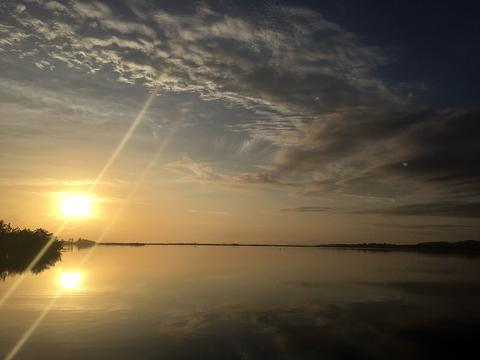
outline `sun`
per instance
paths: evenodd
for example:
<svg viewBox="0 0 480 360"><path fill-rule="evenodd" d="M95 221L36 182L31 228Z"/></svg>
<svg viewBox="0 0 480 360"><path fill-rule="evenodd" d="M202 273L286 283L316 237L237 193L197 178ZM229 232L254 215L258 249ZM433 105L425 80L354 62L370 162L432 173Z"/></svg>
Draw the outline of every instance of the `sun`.
<svg viewBox="0 0 480 360"><path fill-rule="evenodd" d="M65 218L81 218L90 217L92 214L92 198L88 195L78 194L70 195L63 200L61 207L62 213Z"/></svg>
<svg viewBox="0 0 480 360"><path fill-rule="evenodd" d="M81 274L76 272L65 272L60 276L59 281L60 285L65 289L74 289L78 287L80 285L81 281Z"/></svg>

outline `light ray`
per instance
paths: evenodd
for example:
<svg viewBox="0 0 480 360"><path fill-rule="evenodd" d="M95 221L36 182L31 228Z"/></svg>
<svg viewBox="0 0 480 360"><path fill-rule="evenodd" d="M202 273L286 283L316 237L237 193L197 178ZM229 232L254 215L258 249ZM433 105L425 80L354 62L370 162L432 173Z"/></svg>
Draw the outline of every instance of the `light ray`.
<svg viewBox="0 0 480 360"><path fill-rule="evenodd" d="M150 173L178 128L178 124L173 127L157 150L154 155L145 168L127 197L123 202L121 207L116 212L112 219L97 240L97 243L101 243L110 230L115 225L119 218L136 194L138 190ZM17 342L4 360L11 360L21 349L51 309L61 293L60 292L43 311ZM81 268L94 253L96 247L92 247L84 257L80 265Z"/></svg>
<svg viewBox="0 0 480 360"><path fill-rule="evenodd" d="M150 107L152 102L157 94L157 88L155 88L146 101L137 116L124 136L99 174L91 186L89 192L92 192L93 190L102 179L123 149L127 143Z"/></svg>
<svg viewBox="0 0 480 360"><path fill-rule="evenodd" d="M100 172L91 186L88 192L92 193L97 185L103 178L103 177L121 152L148 110L157 94L157 86L147 99L140 111L132 123L130 127L117 146L106 164ZM26 271L22 274L16 280L0 299L0 309L4 303L18 287L23 280L24 274L30 271L37 263L54 242L56 236L58 236L68 223L68 221L64 221L62 225L57 230L53 235L51 240L42 248L26 269Z"/></svg>
<svg viewBox="0 0 480 360"><path fill-rule="evenodd" d="M21 349L23 346L38 327L45 317L49 312L60 296L62 292L58 292L52 299L48 305L44 308L40 314L31 325L24 333L7 355L4 359L9 360L13 359Z"/></svg>
<svg viewBox="0 0 480 360"><path fill-rule="evenodd" d="M97 243L101 243L109 232L113 227L116 223L123 212L127 207L138 191L140 187L146 179L156 164L158 160L163 153L164 150L168 145L171 139L178 128L178 124L172 128L165 138L163 142L159 147L145 168L132 189L107 226L101 234L96 240ZM82 260L81 265L82 267L93 253L97 247L92 247Z"/></svg>

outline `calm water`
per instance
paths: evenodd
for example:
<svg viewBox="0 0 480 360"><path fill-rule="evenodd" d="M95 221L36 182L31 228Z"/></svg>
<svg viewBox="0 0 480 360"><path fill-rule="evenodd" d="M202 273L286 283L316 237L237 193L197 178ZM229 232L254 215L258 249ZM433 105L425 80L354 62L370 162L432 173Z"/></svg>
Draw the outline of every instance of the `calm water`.
<svg viewBox="0 0 480 360"><path fill-rule="evenodd" d="M354 359L457 358L477 346L477 331L480 324L480 260L476 258L425 255L413 253L390 253L316 249L170 247L99 247L80 269L80 264L88 251L66 253L56 266L37 275L28 274L18 289L0 309L0 358L6 355L45 308L51 309L15 358L22 359ZM18 278L10 277L0 283L0 296ZM75 277L61 280L64 273L80 274L80 284Z"/></svg>

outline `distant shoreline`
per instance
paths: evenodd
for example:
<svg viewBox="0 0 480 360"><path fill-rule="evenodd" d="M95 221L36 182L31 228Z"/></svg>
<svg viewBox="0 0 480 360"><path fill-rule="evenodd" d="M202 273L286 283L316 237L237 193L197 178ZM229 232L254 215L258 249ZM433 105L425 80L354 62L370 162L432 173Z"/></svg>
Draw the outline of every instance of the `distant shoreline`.
<svg viewBox="0 0 480 360"><path fill-rule="evenodd" d="M225 247L266 247L289 248L325 248L351 250L380 251L408 251L434 253L447 253L470 254L480 254L480 241L476 240L467 240L456 242L426 242L414 244L369 243L349 244L277 244L255 243L205 243L183 242L168 243L164 242L147 243L137 242L124 243L116 242L111 242L95 243L99 246L179 246Z"/></svg>

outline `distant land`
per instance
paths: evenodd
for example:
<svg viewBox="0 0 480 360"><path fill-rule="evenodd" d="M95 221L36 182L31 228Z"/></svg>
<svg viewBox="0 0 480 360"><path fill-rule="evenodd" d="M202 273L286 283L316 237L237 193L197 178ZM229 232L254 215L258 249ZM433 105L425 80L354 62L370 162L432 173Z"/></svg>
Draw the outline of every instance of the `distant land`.
<svg viewBox="0 0 480 360"><path fill-rule="evenodd" d="M445 253L468 254L480 254L480 240L467 240L455 242L448 242L444 241L434 242L423 242L415 244L400 244L378 243L334 244L314 244L310 245L304 244L277 244L255 243L211 243L179 242L172 243L162 242L149 243L135 242L126 243L114 242L109 242L97 243L88 239L88 245L83 238L82 247L99 246L193 246L216 247L268 247L291 248L328 248L348 250L383 251L409 251L429 253Z"/></svg>

